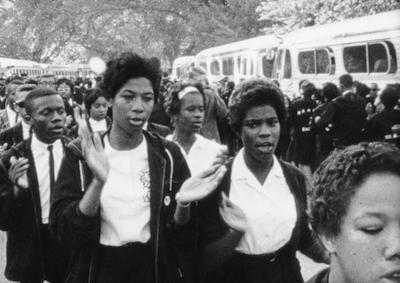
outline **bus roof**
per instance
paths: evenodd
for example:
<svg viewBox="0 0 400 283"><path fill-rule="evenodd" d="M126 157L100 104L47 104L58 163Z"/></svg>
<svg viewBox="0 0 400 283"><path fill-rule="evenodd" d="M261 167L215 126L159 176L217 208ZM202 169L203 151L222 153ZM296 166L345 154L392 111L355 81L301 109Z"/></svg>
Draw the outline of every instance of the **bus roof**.
<svg viewBox="0 0 400 283"><path fill-rule="evenodd" d="M387 33L389 37L395 35L400 36L400 10L394 10L394 11L356 18L333 23L315 26L301 29L291 32L284 36L283 43L287 45L294 44L299 45L316 44L316 42L323 44L334 41L340 42L345 40L350 37L358 37L362 40L368 39L373 39L372 34L377 33Z"/></svg>
<svg viewBox="0 0 400 283"><path fill-rule="evenodd" d="M223 45L202 50L198 53L196 57L198 58L206 56L215 55L220 55L224 53L229 53L237 51L253 49L276 47L279 43L279 39L273 35L264 35L244 40Z"/></svg>
<svg viewBox="0 0 400 283"><path fill-rule="evenodd" d="M14 66L17 67L26 67L41 66L45 66L45 64L43 64L33 61L28 60L24 60L9 58L0 57L0 67L3 68Z"/></svg>
<svg viewBox="0 0 400 283"><path fill-rule="evenodd" d="M189 63L194 62L195 56L180 56L182 57L178 57L174 60L173 64L176 65L180 65Z"/></svg>

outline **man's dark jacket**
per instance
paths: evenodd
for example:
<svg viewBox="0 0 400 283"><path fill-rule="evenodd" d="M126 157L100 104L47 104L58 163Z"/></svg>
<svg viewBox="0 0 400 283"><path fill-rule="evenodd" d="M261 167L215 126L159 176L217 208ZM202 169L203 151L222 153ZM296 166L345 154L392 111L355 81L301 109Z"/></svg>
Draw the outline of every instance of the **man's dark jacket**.
<svg viewBox="0 0 400 283"><path fill-rule="evenodd" d="M7 261L5 275L9 280L16 281L44 280L44 266L42 234L41 226L42 224L40 194L32 152L30 146L31 138L29 138L12 147L1 156L0 163L0 229L7 232ZM27 190L22 189L20 194L16 197L13 192L13 185L8 177L8 170L10 166L10 160L11 156L27 158L30 166L27 172L29 186ZM60 261L65 259L64 252L62 257L60 254ZM64 139L63 144L67 143L69 139Z"/></svg>

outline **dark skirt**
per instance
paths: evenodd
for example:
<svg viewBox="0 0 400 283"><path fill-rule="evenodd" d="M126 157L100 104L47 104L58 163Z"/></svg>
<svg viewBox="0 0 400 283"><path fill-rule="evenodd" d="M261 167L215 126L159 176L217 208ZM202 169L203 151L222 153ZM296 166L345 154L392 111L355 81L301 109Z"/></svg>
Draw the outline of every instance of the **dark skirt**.
<svg viewBox="0 0 400 283"><path fill-rule="evenodd" d="M214 271L208 274L203 282L212 283L272 283L298 283L303 282L300 274L286 274L294 272L290 267L290 261L284 260L278 255L274 254L260 255L248 255L235 252L225 263Z"/></svg>
<svg viewBox="0 0 400 283"><path fill-rule="evenodd" d="M127 282L138 283L153 283L155 279L154 276L155 271L154 266L154 257L149 244L134 243L120 247L113 247L100 245L99 254L99 261L95 283L123 283Z"/></svg>

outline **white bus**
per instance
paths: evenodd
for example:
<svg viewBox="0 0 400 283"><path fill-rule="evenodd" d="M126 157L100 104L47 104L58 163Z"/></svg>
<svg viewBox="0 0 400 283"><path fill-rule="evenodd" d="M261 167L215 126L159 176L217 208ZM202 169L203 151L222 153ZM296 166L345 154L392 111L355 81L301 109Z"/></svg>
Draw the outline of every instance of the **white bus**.
<svg viewBox="0 0 400 283"><path fill-rule="evenodd" d="M40 63L28 60L24 60L0 57L0 75L3 77L8 77L13 75L17 75L26 74L31 77L37 77L43 74L43 70L48 66L45 64L40 64Z"/></svg>
<svg viewBox="0 0 400 283"><path fill-rule="evenodd" d="M211 48L203 50L196 55L195 65L201 67L206 70L208 80L212 84L226 77L231 81L237 83L244 79L255 77L264 77L271 78L276 50L279 43L279 39L272 35L266 35Z"/></svg>
<svg viewBox="0 0 400 283"><path fill-rule="evenodd" d="M172 80L178 80L182 79L186 76L187 76L190 70L190 68L194 66L195 58L195 56L183 56L176 58L173 63L171 77Z"/></svg>
<svg viewBox="0 0 400 283"><path fill-rule="evenodd" d="M279 80L282 90L292 98L298 93L298 85L300 80L307 79L319 86L323 83L329 81L337 83L340 75L347 73L351 74L355 80L365 83L375 82L382 88L389 83L400 82L400 10L396 10L369 16L362 17L329 24L311 27L293 31L285 36L278 50L273 73L273 78Z"/></svg>

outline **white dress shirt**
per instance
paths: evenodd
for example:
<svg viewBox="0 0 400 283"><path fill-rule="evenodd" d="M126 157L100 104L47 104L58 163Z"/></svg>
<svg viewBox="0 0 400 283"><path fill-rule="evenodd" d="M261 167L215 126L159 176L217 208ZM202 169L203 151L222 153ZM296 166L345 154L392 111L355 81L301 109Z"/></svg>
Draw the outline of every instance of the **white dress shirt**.
<svg viewBox="0 0 400 283"><path fill-rule="evenodd" d="M16 123L20 121L21 118L18 115L18 113L12 110L9 105L5 105L7 106L5 107L9 121L10 128L11 127L13 127Z"/></svg>
<svg viewBox="0 0 400 283"><path fill-rule="evenodd" d="M185 158L192 176L199 173L210 167L215 158L217 154L221 152L222 146L216 142L205 138L199 134L195 134L196 138L193 144L188 153L186 153L179 143L175 141L175 142L180 148L182 153ZM169 135L165 139L173 141L173 135Z"/></svg>
<svg viewBox="0 0 400 283"><path fill-rule="evenodd" d="M286 244L290 239L297 220L297 216L295 200L284 177L282 169L279 162L274 155L273 165L265 181L262 185L248 168L245 163L243 155L244 152L242 148L235 158L232 167L230 193L229 198L243 210L247 218L248 227L235 250L245 254L263 254L275 252Z"/></svg>
<svg viewBox="0 0 400 283"><path fill-rule="evenodd" d="M146 139L144 138L139 146L131 150L114 150L109 143L108 136L104 137L105 151L109 161L110 169L108 176L101 193L100 204L101 223L100 242L102 245L113 246L121 246L128 243L135 242L146 243L150 238L150 174Z"/></svg>
<svg viewBox="0 0 400 283"><path fill-rule="evenodd" d="M39 188L40 200L41 204L41 208L42 224L48 224L50 205L50 176L49 155L48 144L44 143L37 139L36 135L33 132L32 137L31 146L31 150L33 155ZM63 156L64 152L62 143L60 138L53 143L54 169L55 178L57 177Z"/></svg>
<svg viewBox="0 0 400 283"><path fill-rule="evenodd" d="M21 120L22 127L22 131L23 137L24 140L30 136L31 125L30 125L23 121L25 120Z"/></svg>

